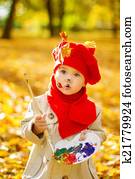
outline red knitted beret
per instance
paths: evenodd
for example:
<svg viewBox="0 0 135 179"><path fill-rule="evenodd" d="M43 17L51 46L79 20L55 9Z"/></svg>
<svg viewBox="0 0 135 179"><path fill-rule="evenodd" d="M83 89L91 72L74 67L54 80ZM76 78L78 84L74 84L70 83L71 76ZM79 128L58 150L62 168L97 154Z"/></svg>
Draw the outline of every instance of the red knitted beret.
<svg viewBox="0 0 135 179"><path fill-rule="evenodd" d="M54 72L55 72L59 65L67 65L74 68L79 71L84 75L86 83L88 83L92 85L98 82L101 78L98 66L97 61L94 55L95 50L95 46L87 42L88 43L79 43L69 42L67 41L67 37L65 33L62 33L60 34L63 39L63 40L52 52L52 54L55 60L55 65Z"/></svg>

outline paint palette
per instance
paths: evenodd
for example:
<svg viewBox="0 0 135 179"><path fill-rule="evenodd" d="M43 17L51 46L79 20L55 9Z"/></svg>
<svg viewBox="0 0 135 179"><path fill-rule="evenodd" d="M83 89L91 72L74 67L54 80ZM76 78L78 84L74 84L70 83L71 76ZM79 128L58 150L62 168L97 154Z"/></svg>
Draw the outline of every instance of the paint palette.
<svg viewBox="0 0 135 179"><path fill-rule="evenodd" d="M81 138L82 133L77 134L72 140L67 138L62 140L61 140L55 144L55 148L54 157L60 164L61 162L69 165L72 164L77 164L82 162L90 158L95 152L99 150L100 144L100 139L95 133L88 130L89 131L85 132L85 136L83 140Z"/></svg>

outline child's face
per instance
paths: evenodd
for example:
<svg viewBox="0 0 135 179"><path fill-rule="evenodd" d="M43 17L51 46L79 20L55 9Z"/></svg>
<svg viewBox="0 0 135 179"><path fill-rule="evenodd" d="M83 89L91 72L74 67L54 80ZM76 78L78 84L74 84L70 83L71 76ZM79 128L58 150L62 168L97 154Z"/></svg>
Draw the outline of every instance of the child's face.
<svg viewBox="0 0 135 179"><path fill-rule="evenodd" d="M85 86L85 81L84 77L80 72L73 68L66 65L61 65L57 70L55 74L55 78L57 87L63 94L67 95L71 95L76 93L80 91L83 86Z"/></svg>

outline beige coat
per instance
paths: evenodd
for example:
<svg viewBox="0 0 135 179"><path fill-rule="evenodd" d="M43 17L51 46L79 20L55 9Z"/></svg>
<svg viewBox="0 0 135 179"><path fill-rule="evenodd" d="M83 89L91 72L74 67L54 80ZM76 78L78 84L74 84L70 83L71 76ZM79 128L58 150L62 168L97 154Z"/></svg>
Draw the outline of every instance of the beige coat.
<svg viewBox="0 0 135 179"><path fill-rule="evenodd" d="M59 164L56 160L52 158L50 145L48 143L46 139L45 133L41 136L39 136L35 135L32 131L33 118L35 114L39 113L36 106L31 102L28 108L28 112L26 114L25 119L21 121L21 130L22 136L26 138L33 143L32 149L29 156L22 178L25 179L96 179L98 178L96 172L96 171L91 159L87 160L87 161L80 164L72 165ZM47 98L45 93L43 95L36 97L35 98L35 99L38 103L43 113L46 113L47 116L46 119L48 123L55 123L55 125L49 125L49 137L51 141L52 146L53 145L60 140L61 140L58 130L57 116L54 113L47 102ZM89 125L89 130L91 130L100 137L101 141L101 142L105 140L105 135L103 129L102 131L101 122L101 113L99 109L100 108L96 108L97 112L97 118L95 122L90 126Z"/></svg>

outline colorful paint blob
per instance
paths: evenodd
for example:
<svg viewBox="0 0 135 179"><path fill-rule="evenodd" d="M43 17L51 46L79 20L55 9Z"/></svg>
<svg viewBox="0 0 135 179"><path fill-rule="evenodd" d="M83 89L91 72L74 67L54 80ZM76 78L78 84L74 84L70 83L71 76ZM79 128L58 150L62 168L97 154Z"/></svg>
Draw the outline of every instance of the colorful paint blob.
<svg viewBox="0 0 135 179"><path fill-rule="evenodd" d="M66 148L57 148L54 154L54 157L60 164L61 162L67 164L71 165L69 164L74 164L80 162L86 158L87 158L92 154L93 154L95 150L95 146L94 146L91 144L87 142L82 144L81 142L79 145L72 147L68 148L64 147Z"/></svg>

